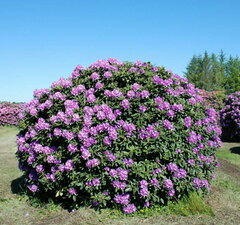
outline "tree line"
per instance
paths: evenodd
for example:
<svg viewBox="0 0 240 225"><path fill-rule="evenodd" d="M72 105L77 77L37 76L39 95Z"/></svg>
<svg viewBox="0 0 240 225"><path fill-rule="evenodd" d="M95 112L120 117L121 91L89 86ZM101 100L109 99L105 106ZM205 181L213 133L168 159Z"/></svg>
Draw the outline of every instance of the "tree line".
<svg viewBox="0 0 240 225"><path fill-rule="evenodd" d="M186 68L185 77L188 78L189 82L195 84L195 86L201 89L208 91L218 91L222 90L227 94L237 91L240 91L240 60L238 56L234 57L232 56L226 57L222 50L219 55L214 54L216 53L209 54L206 50L203 55L199 54L200 55L195 55L191 58L190 62Z"/></svg>

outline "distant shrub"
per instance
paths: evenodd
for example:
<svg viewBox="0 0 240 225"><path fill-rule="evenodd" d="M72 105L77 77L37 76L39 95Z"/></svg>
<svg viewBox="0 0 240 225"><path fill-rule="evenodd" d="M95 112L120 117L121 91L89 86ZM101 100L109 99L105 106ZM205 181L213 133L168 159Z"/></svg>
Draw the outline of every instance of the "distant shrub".
<svg viewBox="0 0 240 225"><path fill-rule="evenodd" d="M147 62L124 63L111 58L107 60L100 60L86 68L77 66L70 77L53 83L50 89L41 89L34 92L35 97L30 103L26 104L26 110L20 123L20 132L18 136L18 147L17 156L19 160L19 167L26 173L28 190L37 195L55 197L60 201L65 201L73 207L89 204L95 207L114 207L121 208L124 213L128 214L144 207L148 207L155 204L165 204L170 200L176 200L193 191L200 190L207 193L214 169L218 164L215 157L215 151L222 144L218 136L222 131L217 127L216 110L203 106L203 97L199 95L199 91L185 79L173 74L161 67L157 67Z"/></svg>
<svg viewBox="0 0 240 225"><path fill-rule="evenodd" d="M220 120L222 128L222 137L224 140L233 141L240 141L240 92L236 92L231 94L230 94L225 101L225 107L221 110L220 115Z"/></svg>
<svg viewBox="0 0 240 225"><path fill-rule="evenodd" d="M200 95L202 95L205 101L204 105L208 108L214 108L218 113L224 106L224 101L226 97L225 93L222 91L207 91L200 89L199 88Z"/></svg>
<svg viewBox="0 0 240 225"><path fill-rule="evenodd" d="M14 103L7 102L4 102L0 103L0 126L17 126L19 121L18 115L20 111L21 105Z"/></svg>

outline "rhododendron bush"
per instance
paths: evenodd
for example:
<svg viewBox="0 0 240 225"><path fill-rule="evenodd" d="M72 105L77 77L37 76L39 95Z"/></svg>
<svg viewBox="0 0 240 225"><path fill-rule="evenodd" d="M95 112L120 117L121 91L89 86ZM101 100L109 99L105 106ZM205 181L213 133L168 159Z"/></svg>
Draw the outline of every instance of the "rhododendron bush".
<svg viewBox="0 0 240 225"><path fill-rule="evenodd" d="M19 121L18 115L20 111L21 105L19 104L7 102L4 102L0 103L0 126L14 126L18 125L18 119Z"/></svg>
<svg viewBox="0 0 240 225"><path fill-rule="evenodd" d="M223 139L227 140L236 141L240 141L240 92L236 92L229 95L225 102L225 107L221 110L220 115L220 120L222 128L223 133L222 135Z"/></svg>
<svg viewBox="0 0 240 225"><path fill-rule="evenodd" d="M148 207L157 204L165 204L170 200L175 200L192 191L208 192L209 183L213 176L214 169L218 164L214 155L221 142L219 138L221 131L216 124L216 113L214 109L206 109L202 103L203 99L193 85L188 83L186 79L151 64L138 61L134 63L122 62L111 58L107 60L100 60L86 68L78 65L68 79L62 78L58 81L53 83L50 89L41 89L34 92L34 99L26 105L26 110L22 118L17 142L18 146L17 156L19 160L19 167L25 172L27 187L34 195L52 196L62 201L66 201L74 207L90 204L95 207L116 207L122 209L124 213L129 214L143 207Z"/></svg>
<svg viewBox="0 0 240 225"><path fill-rule="evenodd" d="M214 108L218 113L224 106L224 100L226 96L225 95L223 91L206 91L202 89L200 90L199 90L201 95L202 95L205 101L204 105L205 104L207 108Z"/></svg>

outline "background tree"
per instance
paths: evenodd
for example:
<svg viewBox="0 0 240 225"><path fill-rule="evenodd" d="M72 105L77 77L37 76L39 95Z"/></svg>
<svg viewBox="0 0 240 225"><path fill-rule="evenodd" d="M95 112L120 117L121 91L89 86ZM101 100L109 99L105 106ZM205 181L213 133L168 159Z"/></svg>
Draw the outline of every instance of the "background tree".
<svg viewBox="0 0 240 225"><path fill-rule="evenodd" d="M238 57L234 58L231 56L226 60L225 54L221 51L219 55L213 53L210 55L206 50L203 55L197 55L199 56L194 55L190 61L186 69L185 75L191 83L195 84L196 87L209 91L216 91L223 90L227 92L227 93L231 93L236 91L240 91L240 61Z"/></svg>
<svg viewBox="0 0 240 225"><path fill-rule="evenodd" d="M226 92L227 94L232 93L238 91L240 91L240 61L238 57L234 58L231 56L230 55L229 59L226 64L226 77L225 82Z"/></svg>

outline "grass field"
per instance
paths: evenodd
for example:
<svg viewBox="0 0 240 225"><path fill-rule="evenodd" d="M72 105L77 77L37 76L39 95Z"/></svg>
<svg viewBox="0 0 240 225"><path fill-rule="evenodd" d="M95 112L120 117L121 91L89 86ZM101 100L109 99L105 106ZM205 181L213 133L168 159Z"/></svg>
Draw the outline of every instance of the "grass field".
<svg viewBox="0 0 240 225"><path fill-rule="evenodd" d="M216 171L217 178L214 182L210 193L203 201L194 196L184 202L167 207L155 212L147 212L131 216L125 216L111 210L104 210L101 213L88 208L82 208L74 212L69 212L52 203L42 206L30 204L26 197L19 195L22 179L21 180L22 173L18 170L17 161L14 154L16 151L15 136L17 132L17 128L0 128L0 220L0 224L15 224L19 225L30 224L38 225L63 224L92 224L112 224L127 225L136 224L140 225L157 224L176 224L218 224L240 224L240 143L224 143L223 147L218 151L217 156L221 164L220 168Z"/></svg>

